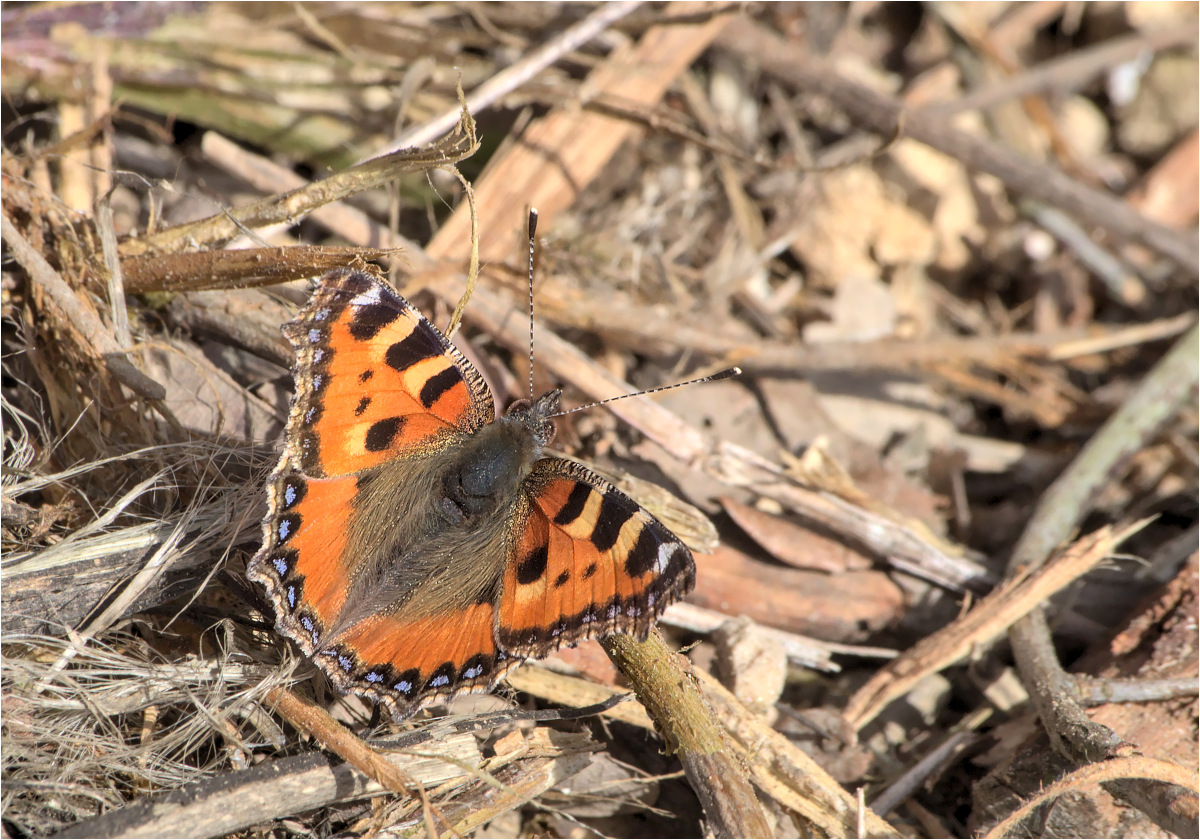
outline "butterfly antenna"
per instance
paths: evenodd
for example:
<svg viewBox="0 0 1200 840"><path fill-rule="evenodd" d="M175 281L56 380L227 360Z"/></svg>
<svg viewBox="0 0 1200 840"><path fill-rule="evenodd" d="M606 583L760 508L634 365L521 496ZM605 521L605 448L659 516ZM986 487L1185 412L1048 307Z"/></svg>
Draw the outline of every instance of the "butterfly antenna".
<svg viewBox="0 0 1200 840"><path fill-rule="evenodd" d="M550 418L563 416L580 411L624 399L649 395L690 385L727 379L741 374L742 370L737 367L732 367L707 376L653 389L625 394L591 403L551 415Z"/></svg>
<svg viewBox="0 0 1200 840"><path fill-rule="evenodd" d="M534 273L535 236L538 217L538 209L530 207L528 218L528 245L529 249L528 262L529 325L529 358L528 369L530 402L534 401L534 372L533 368L534 352L534 295L533 291Z"/></svg>

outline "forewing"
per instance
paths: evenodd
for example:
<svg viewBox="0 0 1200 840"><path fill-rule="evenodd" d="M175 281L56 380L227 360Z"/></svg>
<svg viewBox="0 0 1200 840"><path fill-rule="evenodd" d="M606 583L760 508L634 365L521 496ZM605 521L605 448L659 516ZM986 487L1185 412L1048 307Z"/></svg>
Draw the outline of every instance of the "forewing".
<svg viewBox="0 0 1200 840"><path fill-rule="evenodd" d="M313 479L344 475L368 469L394 459L418 456L442 445L446 438L476 431L495 417L491 395L479 374L445 336L405 300L372 275L358 269L338 269L327 273L305 307L283 330L298 354L295 375L297 389L288 423L286 461Z"/></svg>

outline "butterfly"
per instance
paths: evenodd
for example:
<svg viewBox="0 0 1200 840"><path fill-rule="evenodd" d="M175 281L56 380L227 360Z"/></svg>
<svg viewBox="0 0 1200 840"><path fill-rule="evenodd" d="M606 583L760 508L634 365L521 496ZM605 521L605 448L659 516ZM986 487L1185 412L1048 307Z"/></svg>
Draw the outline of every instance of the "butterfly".
<svg viewBox="0 0 1200 840"><path fill-rule="evenodd" d="M491 392L477 370L445 336L408 302L368 271L347 267L326 273L300 314L282 328L297 355L293 396L281 458L268 480L262 547L248 563L248 576L263 587L276 614L276 631L295 642L342 693L354 692L384 705L397 720L460 693L489 691L514 665L586 639L619 632L644 637L667 605L683 597L694 584L695 563L687 547L647 511L584 465L543 453L553 436L562 391L552 390L534 401L519 400L497 419Z"/></svg>

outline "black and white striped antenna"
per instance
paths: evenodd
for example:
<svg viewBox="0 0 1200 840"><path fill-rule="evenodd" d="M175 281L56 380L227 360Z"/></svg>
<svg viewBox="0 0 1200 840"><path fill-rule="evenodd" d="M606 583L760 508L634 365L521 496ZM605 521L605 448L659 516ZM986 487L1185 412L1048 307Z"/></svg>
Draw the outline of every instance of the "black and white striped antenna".
<svg viewBox="0 0 1200 840"><path fill-rule="evenodd" d="M535 246L535 237L539 211L531 207L528 214L528 249L529 337L529 385L530 403L534 402L534 295L533 290ZM710 375L674 384L617 396L587 404L551 415L548 419L562 416L627 398L649 395L685 386L730 378L742 374L741 368L732 367Z"/></svg>
<svg viewBox="0 0 1200 840"><path fill-rule="evenodd" d="M534 400L534 372L533 368L534 352L534 293L533 289L534 275L535 238L538 217L538 212L536 208L530 207L528 215L528 284L529 306L529 360L528 365L529 387L529 397L531 404Z"/></svg>

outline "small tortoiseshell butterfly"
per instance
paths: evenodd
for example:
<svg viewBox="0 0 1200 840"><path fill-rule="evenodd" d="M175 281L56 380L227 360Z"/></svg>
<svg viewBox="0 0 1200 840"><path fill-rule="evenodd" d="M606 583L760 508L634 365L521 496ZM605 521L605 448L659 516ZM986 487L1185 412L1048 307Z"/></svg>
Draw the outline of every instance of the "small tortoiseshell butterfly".
<svg viewBox="0 0 1200 840"><path fill-rule="evenodd" d="M553 434L561 393L554 389L533 403L518 401L496 419L492 395L479 373L436 327L376 277L355 268L326 273L305 308L283 330L297 352L296 386L281 459L269 479L263 546L249 563L248 575L265 588L275 610L277 631L299 644L342 692L352 691L383 703L397 719L461 692L488 691L512 666L582 640L620 632L644 637L667 605L683 596L694 584L694 561L686 546L641 506L577 462L542 455Z"/></svg>

